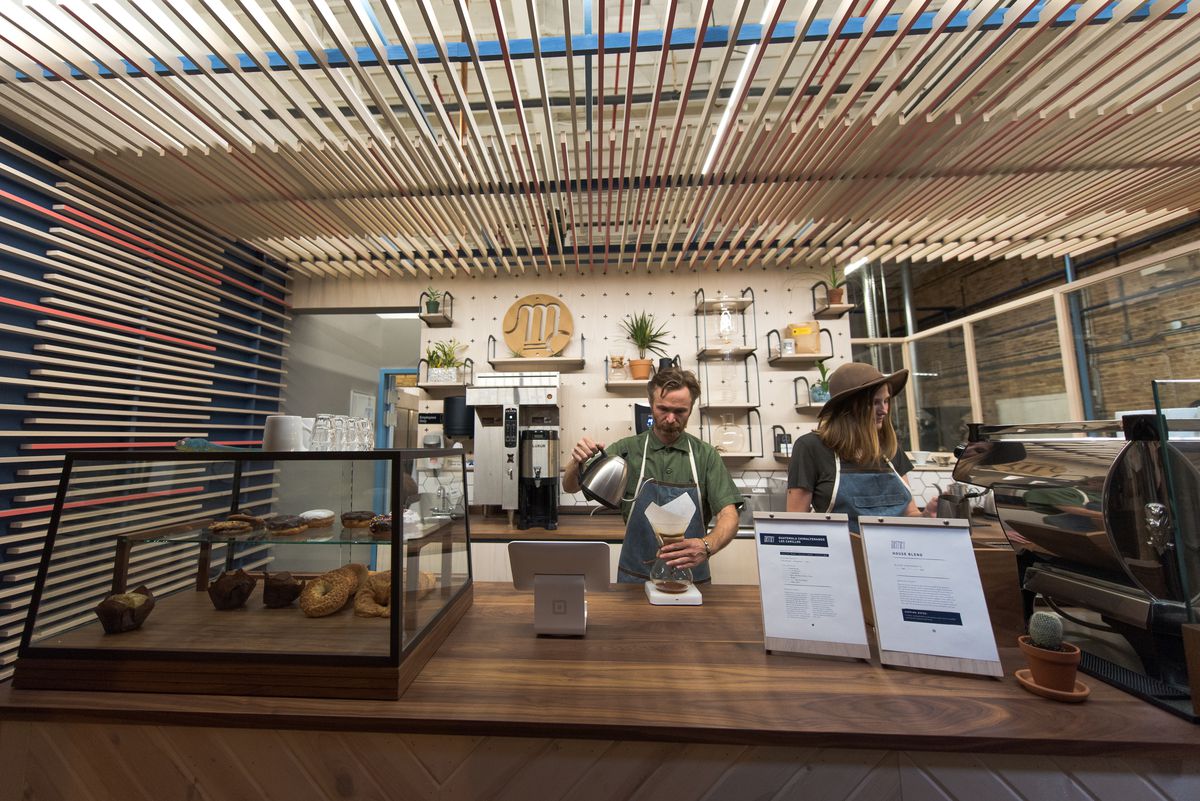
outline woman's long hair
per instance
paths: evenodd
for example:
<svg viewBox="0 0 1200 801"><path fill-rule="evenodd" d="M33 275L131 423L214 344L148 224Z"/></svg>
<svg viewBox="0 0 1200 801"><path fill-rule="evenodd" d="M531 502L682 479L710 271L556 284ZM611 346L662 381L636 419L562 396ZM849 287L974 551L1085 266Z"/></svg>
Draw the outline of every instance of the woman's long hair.
<svg viewBox="0 0 1200 801"><path fill-rule="evenodd" d="M889 405L889 414L884 416L882 428L876 430L874 418L874 396L879 388L870 388L856 393L844 402L841 409L821 419L816 431L822 442L833 451L844 463L878 465L896 453L898 441L892 424Z"/></svg>

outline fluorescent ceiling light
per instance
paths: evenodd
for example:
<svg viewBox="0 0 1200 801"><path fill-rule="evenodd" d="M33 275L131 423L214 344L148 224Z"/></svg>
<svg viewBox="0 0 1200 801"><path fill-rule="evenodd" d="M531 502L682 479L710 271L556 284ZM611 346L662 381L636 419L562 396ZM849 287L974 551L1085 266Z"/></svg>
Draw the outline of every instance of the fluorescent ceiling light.
<svg viewBox="0 0 1200 801"><path fill-rule="evenodd" d="M718 125L717 131L701 171L702 176L707 174L712 167L720 144L733 117L736 106L740 105L741 97L748 79L750 65L760 45L755 44L748 47L740 72L722 117ZM780 0L765 4L763 13L759 23L760 27L765 26L774 10Z"/></svg>
<svg viewBox="0 0 1200 801"><path fill-rule="evenodd" d="M413 311L411 312L401 312L377 313L377 317L384 319L409 319L414 320L419 318L418 312Z"/></svg>
<svg viewBox="0 0 1200 801"><path fill-rule="evenodd" d="M847 276L857 271L867 264L868 260L865 258L861 258L850 263L845 269L844 274Z"/></svg>

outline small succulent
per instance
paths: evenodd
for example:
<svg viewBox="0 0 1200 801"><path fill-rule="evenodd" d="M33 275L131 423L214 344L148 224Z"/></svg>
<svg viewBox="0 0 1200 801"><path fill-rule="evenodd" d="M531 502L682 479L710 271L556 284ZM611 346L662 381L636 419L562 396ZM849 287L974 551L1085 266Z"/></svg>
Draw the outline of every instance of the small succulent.
<svg viewBox="0 0 1200 801"><path fill-rule="evenodd" d="M1030 617L1028 628L1030 639L1033 645L1048 650L1063 651L1063 627L1061 617L1053 612L1037 611Z"/></svg>

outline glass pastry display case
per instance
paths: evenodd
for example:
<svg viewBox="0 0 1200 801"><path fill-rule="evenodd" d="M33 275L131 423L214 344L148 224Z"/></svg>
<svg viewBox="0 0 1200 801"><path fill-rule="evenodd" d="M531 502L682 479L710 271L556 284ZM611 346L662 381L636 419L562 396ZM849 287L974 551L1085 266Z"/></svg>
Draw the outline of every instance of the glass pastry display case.
<svg viewBox="0 0 1200 801"><path fill-rule="evenodd" d="M364 452L285 452L243 451L104 452L68 455L56 497L14 676L14 687L317 697L397 698L472 602L465 462L462 449L402 449Z"/></svg>

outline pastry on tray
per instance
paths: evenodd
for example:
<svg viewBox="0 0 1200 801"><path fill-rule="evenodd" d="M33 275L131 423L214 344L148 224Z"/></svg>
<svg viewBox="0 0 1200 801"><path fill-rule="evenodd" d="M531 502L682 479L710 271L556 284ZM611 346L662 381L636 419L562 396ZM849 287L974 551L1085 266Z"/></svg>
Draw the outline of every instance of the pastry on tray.
<svg viewBox="0 0 1200 801"><path fill-rule="evenodd" d="M263 605L269 608L282 608L290 606L300 595L305 584L303 580L297 579L287 571L272 574L264 572Z"/></svg>
<svg viewBox="0 0 1200 801"><path fill-rule="evenodd" d="M257 583L256 579L241 569L233 572L225 572L209 585L208 592L210 599L217 610L231 610L241 608L249 597Z"/></svg>
<svg viewBox="0 0 1200 801"><path fill-rule="evenodd" d="M354 603L354 614L359 617L389 617L391 612L390 604L392 588L392 573L389 569L369 574L366 580L362 582L356 593Z"/></svg>
<svg viewBox="0 0 1200 801"><path fill-rule="evenodd" d="M210 533L222 535L229 535L246 533L252 530L253 527L251 523L240 520L227 520L212 522L208 527Z"/></svg>
<svg viewBox="0 0 1200 801"><path fill-rule="evenodd" d="M334 511L326 509L315 509L303 512L300 516L308 526L310 528L323 528L332 526L335 519L335 515Z"/></svg>
<svg viewBox="0 0 1200 801"><path fill-rule="evenodd" d="M262 528L264 519L263 516L253 514L246 510L240 510L226 516L226 521L242 521L250 524L252 528Z"/></svg>
<svg viewBox="0 0 1200 801"><path fill-rule="evenodd" d="M299 604L306 617L323 617L338 612L353 600L359 587L367 578L368 570L364 564L351 563L310 580L305 585L299 597Z"/></svg>
<svg viewBox="0 0 1200 801"><path fill-rule="evenodd" d="M93 609L99 619L104 630L108 635L135 630L141 626L155 606L155 601L151 592L144 585L137 587L134 591L110 595Z"/></svg>
<svg viewBox="0 0 1200 801"><path fill-rule="evenodd" d="M341 522L344 528L366 528L370 526L371 522L376 516L373 511L363 511L349 511L341 514Z"/></svg>
<svg viewBox="0 0 1200 801"><path fill-rule="evenodd" d="M282 536L296 534L303 532L309 527L302 517L295 515L286 515L280 514L268 518L263 522L269 534Z"/></svg>

